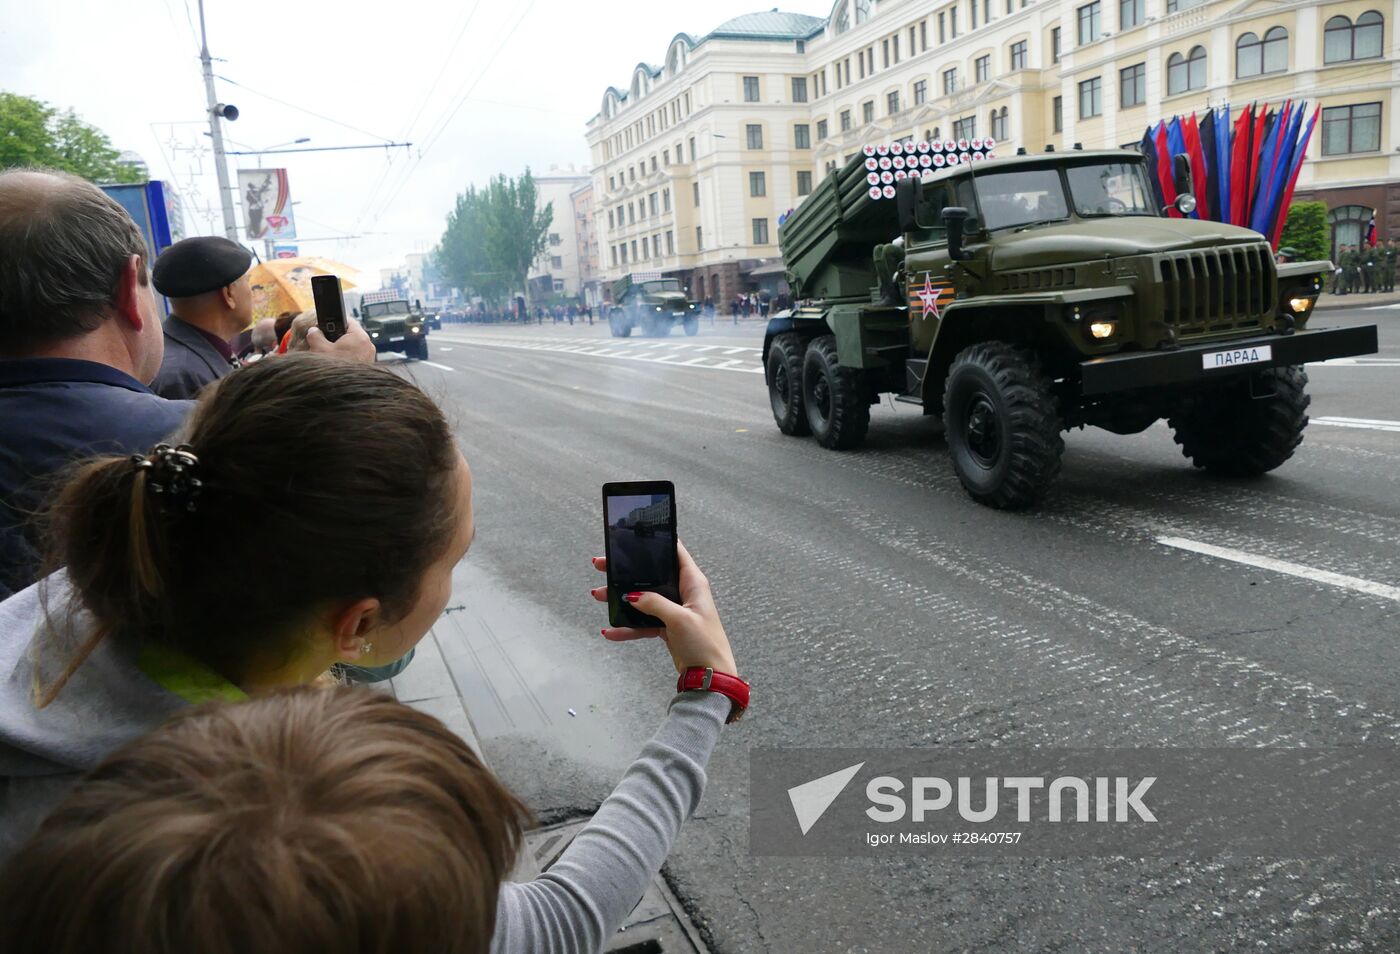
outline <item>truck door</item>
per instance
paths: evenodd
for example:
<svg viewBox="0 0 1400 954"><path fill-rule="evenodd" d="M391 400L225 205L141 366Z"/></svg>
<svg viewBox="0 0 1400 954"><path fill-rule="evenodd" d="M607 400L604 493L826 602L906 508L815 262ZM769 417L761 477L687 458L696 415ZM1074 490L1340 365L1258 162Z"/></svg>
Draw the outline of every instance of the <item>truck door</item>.
<svg viewBox="0 0 1400 954"><path fill-rule="evenodd" d="M923 185L916 211L917 230L905 236L906 246L905 269L912 348L916 354L925 355L931 350L944 309L954 300L954 288L948 273L947 237L941 216L943 208L956 204L955 193L952 179Z"/></svg>

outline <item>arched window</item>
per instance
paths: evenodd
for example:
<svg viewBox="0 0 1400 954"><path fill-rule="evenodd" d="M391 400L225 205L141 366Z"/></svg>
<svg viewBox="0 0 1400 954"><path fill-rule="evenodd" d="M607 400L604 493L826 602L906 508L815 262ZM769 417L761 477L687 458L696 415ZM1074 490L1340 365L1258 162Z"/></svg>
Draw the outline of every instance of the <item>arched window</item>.
<svg viewBox="0 0 1400 954"><path fill-rule="evenodd" d="M1204 88L1206 84L1206 52L1204 46L1196 46L1185 56L1179 53L1172 54L1167 63L1168 83L1168 96Z"/></svg>
<svg viewBox="0 0 1400 954"><path fill-rule="evenodd" d="M1380 57L1383 51L1384 19L1379 12L1369 11L1358 16L1354 24L1347 17L1339 15L1331 18L1326 22L1324 30L1324 63L1328 64Z"/></svg>
<svg viewBox="0 0 1400 954"><path fill-rule="evenodd" d="M1239 37L1236 44L1236 71L1237 79L1287 71L1288 65L1288 33L1284 27L1278 26L1267 30L1262 40L1254 32L1247 32Z"/></svg>
<svg viewBox="0 0 1400 954"><path fill-rule="evenodd" d="M1264 35L1263 48L1263 73L1268 74L1286 72L1288 68L1288 30L1280 25L1268 30Z"/></svg>
<svg viewBox="0 0 1400 954"><path fill-rule="evenodd" d="M871 14L872 0L855 0L855 23L859 25L869 20Z"/></svg>
<svg viewBox="0 0 1400 954"><path fill-rule="evenodd" d="M1340 246L1357 246L1361 244L1370 219L1375 214L1372 209L1357 205L1340 206L1330 211L1328 217L1332 232L1332 260L1336 262Z"/></svg>
<svg viewBox="0 0 1400 954"><path fill-rule="evenodd" d="M850 27L850 21L849 8L845 0L842 0L840 7L833 18L832 25L833 32L837 34L841 34L847 31Z"/></svg>
<svg viewBox="0 0 1400 954"><path fill-rule="evenodd" d="M999 109L992 110L990 116L990 137L999 142L1006 140L1008 136L1008 122L1009 112L1008 107L1004 106Z"/></svg>

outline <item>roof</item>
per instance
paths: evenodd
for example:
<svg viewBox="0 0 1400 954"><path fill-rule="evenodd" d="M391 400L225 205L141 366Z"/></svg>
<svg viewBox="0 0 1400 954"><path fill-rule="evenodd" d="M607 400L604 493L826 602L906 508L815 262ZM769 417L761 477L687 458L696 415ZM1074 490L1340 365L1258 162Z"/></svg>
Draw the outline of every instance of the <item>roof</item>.
<svg viewBox="0 0 1400 954"><path fill-rule="evenodd" d="M824 18L801 14L781 12L776 7L770 11L745 14L728 20L713 30L706 38L718 37L752 39L777 39L786 40L809 39L825 29L826 22Z"/></svg>
<svg viewBox="0 0 1400 954"><path fill-rule="evenodd" d="M955 166L923 170L926 181L939 181L956 175L970 172L974 175L1017 168L1032 168L1059 167L1080 162L1095 161L1142 162L1144 157L1134 150L1117 149L1093 150L1076 150L1072 149L1052 152L1036 152L1025 155L1003 154L992 160L973 164L961 163Z"/></svg>

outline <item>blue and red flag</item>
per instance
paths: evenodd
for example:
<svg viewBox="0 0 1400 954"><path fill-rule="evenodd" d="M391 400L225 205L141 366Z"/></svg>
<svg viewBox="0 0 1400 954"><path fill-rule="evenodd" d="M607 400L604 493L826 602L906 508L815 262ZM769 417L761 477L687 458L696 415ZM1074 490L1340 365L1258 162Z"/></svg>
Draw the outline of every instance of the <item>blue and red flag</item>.
<svg viewBox="0 0 1400 954"><path fill-rule="evenodd" d="M1281 240L1281 235L1287 219L1287 213L1300 171L1302 163L1306 157L1307 149L1320 112L1320 106L1315 107L1307 128L1296 150L1292 165L1289 170L1287 182L1274 230L1270 237L1272 246L1277 248Z"/></svg>

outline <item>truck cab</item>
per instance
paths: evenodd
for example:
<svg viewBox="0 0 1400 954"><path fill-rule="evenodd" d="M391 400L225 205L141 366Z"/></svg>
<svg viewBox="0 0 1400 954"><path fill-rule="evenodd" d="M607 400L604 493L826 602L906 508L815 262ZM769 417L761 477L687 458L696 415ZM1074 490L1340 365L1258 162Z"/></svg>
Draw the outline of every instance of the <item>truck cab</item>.
<svg viewBox="0 0 1400 954"><path fill-rule="evenodd" d="M427 336L428 329L421 312L415 311L406 297L399 293L391 291L367 292L360 296L356 315L374 343L377 353L398 352L411 359L426 360L428 356Z"/></svg>
<svg viewBox="0 0 1400 954"><path fill-rule="evenodd" d="M629 337L635 328L650 336L668 336L675 324L680 324L688 336L697 335L699 328L699 304L688 299L686 290L677 278L664 276L658 272L630 273L613 285L614 305L607 316L613 337Z"/></svg>

